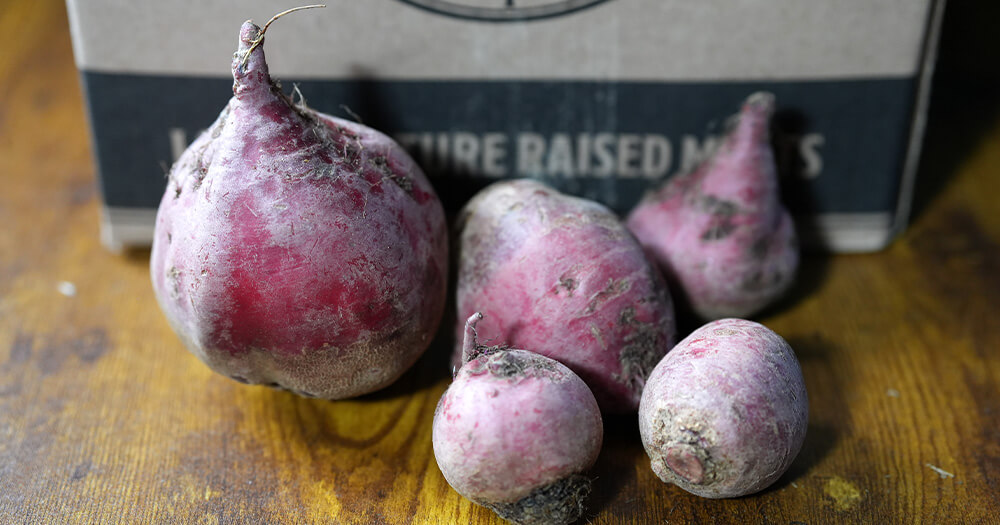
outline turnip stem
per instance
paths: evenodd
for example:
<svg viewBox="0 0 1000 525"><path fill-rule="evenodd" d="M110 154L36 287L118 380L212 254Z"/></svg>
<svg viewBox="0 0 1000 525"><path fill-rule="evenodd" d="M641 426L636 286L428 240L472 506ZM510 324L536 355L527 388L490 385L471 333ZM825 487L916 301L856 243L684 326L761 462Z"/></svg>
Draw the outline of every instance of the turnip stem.
<svg viewBox="0 0 1000 525"><path fill-rule="evenodd" d="M269 25L279 18L290 13L297 11L314 8L325 8L326 4L314 4L312 5L300 6L286 10L275 15L264 25L245 53L240 65L241 68L245 66L247 60L251 52L259 45L263 42L264 35Z"/></svg>
<svg viewBox="0 0 1000 525"><path fill-rule="evenodd" d="M290 13L297 11L314 8L324 8L327 6L324 4L314 4L312 5L300 6L286 10L275 15L266 23L261 30L260 35L263 36L267 29L269 25L279 18Z"/></svg>
<svg viewBox="0 0 1000 525"><path fill-rule="evenodd" d="M463 363L467 362L471 359L474 358L479 346L475 325L483 318L483 314L479 312L476 312L467 319L463 345Z"/></svg>

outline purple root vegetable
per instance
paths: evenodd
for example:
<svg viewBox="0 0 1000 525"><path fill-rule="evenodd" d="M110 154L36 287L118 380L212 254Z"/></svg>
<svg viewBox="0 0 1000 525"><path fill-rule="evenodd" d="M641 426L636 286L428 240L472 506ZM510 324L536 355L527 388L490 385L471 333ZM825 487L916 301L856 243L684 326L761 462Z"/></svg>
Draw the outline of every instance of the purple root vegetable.
<svg viewBox="0 0 1000 525"><path fill-rule="evenodd" d="M673 306L666 283L636 240L612 212L600 204L562 194L541 183L526 179L496 183L480 192L465 207L457 220L460 229L457 304L459 320L479 311L485 316L480 333L555 359L569 367L588 384L604 412L634 412L637 408L645 378L676 340ZM456 345L452 365L460 364L461 347ZM456 327L456 341L460 341L464 326L460 321Z"/></svg>
<svg viewBox="0 0 1000 525"><path fill-rule="evenodd" d="M688 492L707 498L737 497L757 492L769 486L787 470L800 450L807 430L808 400L801 369L792 349L782 337L758 323L739 319L723 319L706 324L678 344L655 369L648 379L639 410L640 433L653 470L662 481L676 484Z"/></svg>
<svg viewBox="0 0 1000 525"><path fill-rule="evenodd" d="M528 351L499 346L483 346L477 341L475 328L482 315L476 312L466 323L463 349L464 363L437 406L433 422L432 441L436 461L447 482L465 498L491 509L505 519L522 524L569 524L581 516L592 483L583 473L593 465L599 453L603 436L602 420L596 400L584 382L570 370L555 360Z"/></svg>
<svg viewBox="0 0 1000 525"><path fill-rule="evenodd" d="M157 299L169 322L191 352L216 371L241 382L285 388L306 396L336 399L359 395L387 386L402 374L429 345L442 315L446 297L447 231L442 206L425 176L400 146L376 130L314 111L284 95L268 74L262 44L264 31L248 20L242 27L232 65L234 95L213 125L184 152L169 173L169 181L158 211L151 260L151 276Z"/></svg>
<svg viewBox="0 0 1000 525"><path fill-rule="evenodd" d="M769 140L769 121L774 109L774 97L767 93L756 93L746 100L732 130L710 158L693 171L670 179L662 188L643 199L627 218L627 226L656 259L671 283L696 314L707 320L729 317L747 317L757 312L780 297L792 285L799 261L798 242L791 217L780 201L775 164Z"/></svg>

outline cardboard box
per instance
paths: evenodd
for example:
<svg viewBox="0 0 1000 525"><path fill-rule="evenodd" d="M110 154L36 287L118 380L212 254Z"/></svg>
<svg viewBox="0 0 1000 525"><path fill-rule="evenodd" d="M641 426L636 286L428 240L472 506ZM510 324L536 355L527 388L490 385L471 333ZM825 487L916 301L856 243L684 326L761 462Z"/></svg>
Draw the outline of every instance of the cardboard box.
<svg viewBox="0 0 1000 525"><path fill-rule="evenodd" d="M752 91L769 90L778 98L774 138L784 196L807 243L836 251L868 251L883 248L906 223L944 0L873 2L862 0L677 1L673 0L364 0L289 15L269 27L265 47L271 71L289 93L296 83L312 108L361 121L395 136L425 168L449 210L455 210L480 187L500 178L528 176L543 179L564 190L601 201L623 214L653 185L696 164L711 149L727 118ZM216 117L231 95L230 62L241 22L250 17L261 24L284 7L268 2L116 2L109 0L68 0L76 60L85 90L104 205L102 235L108 247L148 244L167 168L188 143Z"/></svg>

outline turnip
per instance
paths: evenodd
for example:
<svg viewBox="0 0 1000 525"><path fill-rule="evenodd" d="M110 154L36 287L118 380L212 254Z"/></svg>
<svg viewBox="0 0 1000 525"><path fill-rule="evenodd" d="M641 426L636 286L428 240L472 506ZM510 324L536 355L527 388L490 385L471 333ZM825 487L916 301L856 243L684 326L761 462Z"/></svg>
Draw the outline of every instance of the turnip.
<svg viewBox="0 0 1000 525"><path fill-rule="evenodd" d="M778 299L793 283L799 260L798 243L792 219L780 201L775 164L769 140L769 120L774 108L774 96L758 92L747 99L731 131L713 155L693 171L670 179L662 188L643 199L626 220L628 227L655 257L682 300L686 300L693 311L704 319L750 316Z"/></svg>
<svg viewBox="0 0 1000 525"><path fill-rule="evenodd" d="M722 319L702 326L674 347L648 377L639 411L640 433L653 470L663 481L673 483L696 495L712 498L738 497L760 491L773 483L786 471L801 448L807 430L808 400L801 369L792 349L782 337L758 323L737 319Z"/></svg>
<svg viewBox="0 0 1000 525"><path fill-rule="evenodd" d="M462 496L493 510L502 517L515 523L534 524L554 524L571 523L581 515L592 482L583 474L596 461L603 438L602 420L596 400L584 382L570 370L555 360L527 351L500 346L484 346L477 341L476 324L483 316L477 312L466 321L463 345L464 363L437 405L433 421L432 440L436 461L447 482Z"/></svg>
<svg viewBox="0 0 1000 525"><path fill-rule="evenodd" d="M479 331L487 338L493 337L553 358L568 366L589 385L605 412L635 412L646 376L674 343L675 327L673 307L666 283L636 240L612 212L598 203L564 195L537 181L525 179L496 183L477 194L459 214L457 309L460 320L479 310L486 316ZM460 364L461 346L457 342L452 364ZM456 341L461 340L462 322L456 325Z"/></svg>
<svg viewBox="0 0 1000 525"><path fill-rule="evenodd" d="M234 95L212 126L195 140L170 170L168 183L158 211L151 260L151 275L156 297L169 322L191 352L216 371L237 380L285 388L303 395L334 399L359 395L384 387L401 375L429 345L442 314L446 296L447 234L443 210L434 190L411 158L387 136L364 126L320 113L290 99L270 77L262 48L264 31L249 20L242 25L232 65Z"/></svg>

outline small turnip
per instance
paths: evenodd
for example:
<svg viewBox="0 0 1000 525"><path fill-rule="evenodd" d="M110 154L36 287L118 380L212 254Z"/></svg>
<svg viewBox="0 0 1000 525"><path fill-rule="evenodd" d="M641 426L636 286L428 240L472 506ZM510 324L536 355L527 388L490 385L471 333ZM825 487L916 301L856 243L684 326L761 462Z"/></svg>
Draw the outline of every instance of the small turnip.
<svg viewBox="0 0 1000 525"><path fill-rule="evenodd" d="M678 300L684 300L696 314L707 320L729 317L744 317L752 315L779 298L793 283L799 260L798 242L791 217L779 199L777 174L769 137L769 121L774 109L774 97L767 93L755 93L745 101L731 131L711 157L693 171L675 177L640 202L627 219L627 226L656 259L677 293Z"/></svg>
<svg viewBox="0 0 1000 525"><path fill-rule="evenodd" d="M584 382L570 370L555 360L528 351L499 346L480 346L474 328L483 315L476 313L467 320L463 347L464 363L438 404L434 415L432 439L436 461L447 482L462 496L493 510L504 519L523 524L561 524L574 522L581 514L592 482L583 473L593 465L600 450L603 435L602 420L596 400Z"/></svg>
<svg viewBox="0 0 1000 525"><path fill-rule="evenodd" d="M783 338L759 323L739 319L723 319L704 325L675 346L648 377L639 410L640 433L653 470L663 481L673 483L696 495L712 498L736 497L753 493L768 487L788 469L801 447L807 430L808 400L801 369L792 349Z"/></svg>

